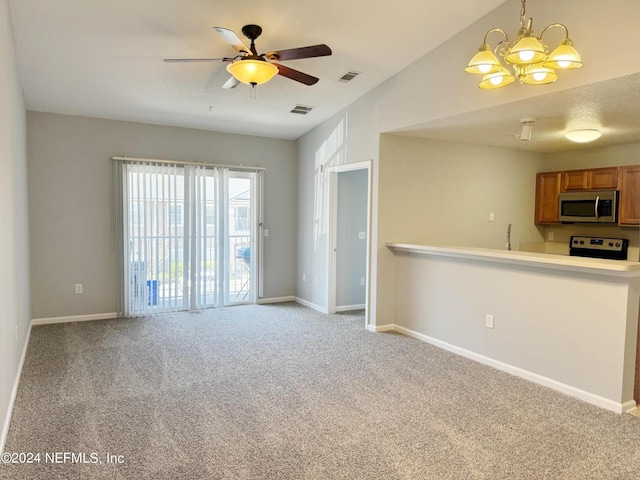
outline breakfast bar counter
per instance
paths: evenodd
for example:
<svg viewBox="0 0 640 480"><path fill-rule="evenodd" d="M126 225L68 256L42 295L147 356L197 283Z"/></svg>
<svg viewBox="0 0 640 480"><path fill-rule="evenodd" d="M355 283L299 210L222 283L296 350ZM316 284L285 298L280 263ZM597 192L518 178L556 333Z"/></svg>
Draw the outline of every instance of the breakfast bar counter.
<svg viewBox="0 0 640 480"><path fill-rule="evenodd" d="M640 295L640 262L597 259L548 254L480 248L388 243L387 247L395 255L391 280L395 289L393 295L393 324L389 328L616 412L622 413L635 407L634 390Z"/></svg>
<svg viewBox="0 0 640 480"><path fill-rule="evenodd" d="M524 265L562 270L606 275L630 277L640 277L640 262L579 257L564 255L483 248L454 246L435 246L398 243L386 243L387 247L395 251L426 255L443 256L516 265Z"/></svg>

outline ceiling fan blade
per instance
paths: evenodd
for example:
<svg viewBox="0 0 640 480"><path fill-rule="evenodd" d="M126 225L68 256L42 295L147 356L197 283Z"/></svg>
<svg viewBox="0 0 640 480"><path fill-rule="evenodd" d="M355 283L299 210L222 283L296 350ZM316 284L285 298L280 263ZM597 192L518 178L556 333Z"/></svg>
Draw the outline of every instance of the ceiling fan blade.
<svg viewBox="0 0 640 480"><path fill-rule="evenodd" d="M306 85L313 85L319 81L318 78L288 67L278 64L273 63L278 67L278 74L290 79L297 81Z"/></svg>
<svg viewBox="0 0 640 480"><path fill-rule="evenodd" d="M239 53L244 53L242 54L248 55L251 51L249 47L247 47L237 35L236 33L231 30L221 27L213 27L224 39L228 43Z"/></svg>
<svg viewBox="0 0 640 480"><path fill-rule="evenodd" d="M331 48L324 44L319 44L319 45L274 51L266 53L265 55L269 60L281 61L314 57L327 56L332 54Z"/></svg>
<svg viewBox="0 0 640 480"><path fill-rule="evenodd" d="M236 87L240 84L240 81L235 78L236 77L231 76L225 83L222 87L224 89L232 89Z"/></svg>
<svg viewBox="0 0 640 480"><path fill-rule="evenodd" d="M173 58L163 59L164 62L169 63L175 63L198 62L205 62L228 61L233 61L233 58L221 57L223 58L198 58L194 59L180 58Z"/></svg>

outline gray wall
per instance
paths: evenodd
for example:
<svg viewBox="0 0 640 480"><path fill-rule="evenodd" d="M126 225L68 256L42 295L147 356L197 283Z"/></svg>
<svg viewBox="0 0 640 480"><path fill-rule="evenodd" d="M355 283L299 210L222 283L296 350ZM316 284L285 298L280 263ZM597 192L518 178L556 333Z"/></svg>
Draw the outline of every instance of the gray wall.
<svg viewBox="0 0 640 480"><path fill-rule="evenodd" d="M539 170L544 156L540 154L499 148L387 135L382 135L380 147L379 213L378 224L378 277L386 280L379 285L377 293L377 324L394 323L394 291L392 287L396 283L395 259L393 253L384 246L387 242L466 246L505 249L507 224L512 223L512 243L515 249L519 243L543 241L534 224L535 174ZM490 221L490 212L494 212L494 221Z"/></svg>
<svg viewBox="0 0 640 480"><path fill-rule="evenodd" d="M108 313L115 312L115 264L112 237L110 158L118 155L265 167L264 204L265 228L269 228L269 237L264 239L264 297L269 298L294 295L296 218L295 214L296 180L295 143L291 141L178 128L35 112L27 114L29 167L30 203L32 318L43 318ZM73 288L75 283L83 283L85 293L76 296Z"/></svg>
<svg viewBox="0 0 640 480"><path fill-rule="evenodd" d="M6 0L0 0L0 266L0 350L0 452L2 452L9 421L8 413L13 388L29 328L29 266L28 247L29 243L27 211L27 173L25 108L16 65L14 45Z"/></svg>
<svg viewBox="0 0 640 480"><path fill-rule="evenodd" d="M366 239L361 239L359 235L362 231L366 236L367 222L368 175L367 170L354 170L337 173L337 220L336 245L337 249L336 258L336 307L362 306L365 302L365 286L361 285L361 279L366 277Z"/></svg>
<svg viewBox="0 0 640 480"><path fill-rule="evenodd" d="M368 95L350 106L348 110L341 112L298 140L298 273L296 281L296 296L320 308L327 308L326 274L327 270L327 254L328 190L329 178L328 167L369 160L373 162L372 177L371 245L375 245L377 218L377 190L375 186L377 179L377 164L379 136L377 110ZM376 275L373 269L370 278L370 291L375 288ZM303 274L306 274L307 282L303 281Z"/></svg>
<svg viewBox="0 0 640 480"><path fill-rule="evenodd" d="M611 36L611 25L616 25L617 45L635 45L635 20L640 12L640 4L635 0L608 2L605 9L600 1L560 2L549 0L537 0L528 14L534 16L536 25L546 25L563 20L569 23L574 41L578 42L588 68L564 75L558 82L540 88L517 85L493 93L477 89L477 80L460 69L480 44L483 36L489 28L516 24L521 2L508 0L493 11L453 37L298 140L299 187L297 296L320 307L326 307L327 298L324 277L327 269L326 246L326 170L319 167L368 160L372 160L372 217L370 286L370 317L373 324L385 324L393 314L393 310L379 311L379 297L390 290L390 282L385 266L378 263L387 255L384 234L390 227L383 224L383 210L390 210L381 197L379 186L383 175L379 148L380 134L460 114L623 76L637 72L637 62L627 61L634 54L633 47L613 49L600 39ZM300 280L302 273L320 278L318 285ZM393 157L388 157L388 166L393 167ZM475 153L471 147L468 153L472 159ZM529 237L523 236L517 241L525 241ZM525 222L523 217L513 222ZM411 240L405 235L403 241Z"/></svg>

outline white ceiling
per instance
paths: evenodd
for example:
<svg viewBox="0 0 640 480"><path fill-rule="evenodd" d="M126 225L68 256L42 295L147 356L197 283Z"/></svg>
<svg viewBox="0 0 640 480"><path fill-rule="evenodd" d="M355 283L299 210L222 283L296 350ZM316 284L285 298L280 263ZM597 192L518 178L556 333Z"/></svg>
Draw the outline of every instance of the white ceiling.
<svg viewBox="0 0 640 480"><path fill-rule="evenodd" d="M417 125L394 132L403 135L449 141L455 141L546 153L640 142L640 73L517 101ZM593 128L600 130L603 136L595 142L584 144L573 143L564 137L566 130ZM531 141L519 141L522 118L535 118Z"/></svg>
<svg viewBox="0 0 640 480"><path fill-rule="evenodd" d="M27 108L31 110L177 126L290 139L296 139L477 20L505 0L430 0L262 0L247 1L229 0L8 0L16 45L18 66L23 86ZM264 33L255 41L259 52L325 43L333 49L333 56L284 62L288 66L319 77L319 83L309 87L279 76L268 83L257 87L255 100L249 86L241 85L231 91L220 88L229 77L224 63L166 64L161 59L173 57L230 57L235 53L212 27L228 27L242 37L241 27L250 23L261 24ZM314 106L314 110L306 116L289 113L295 104ZM339 82L338 78L351 69L362 73L350 83Z"/></svg>

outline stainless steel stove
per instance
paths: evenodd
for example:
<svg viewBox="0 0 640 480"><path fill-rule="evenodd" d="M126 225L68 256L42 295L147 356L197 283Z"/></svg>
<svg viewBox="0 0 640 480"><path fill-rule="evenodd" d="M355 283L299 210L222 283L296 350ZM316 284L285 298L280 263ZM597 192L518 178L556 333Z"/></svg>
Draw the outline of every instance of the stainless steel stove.
<svg viewBox="0 0 640 480"><path fill-rule="evenodd" d="M576 236L572 236L570 242L569 251L571 256L576 256L596 258L622 260L627 260L628 254L628 239Z"/></svg>

